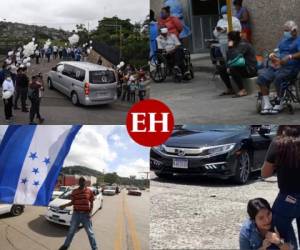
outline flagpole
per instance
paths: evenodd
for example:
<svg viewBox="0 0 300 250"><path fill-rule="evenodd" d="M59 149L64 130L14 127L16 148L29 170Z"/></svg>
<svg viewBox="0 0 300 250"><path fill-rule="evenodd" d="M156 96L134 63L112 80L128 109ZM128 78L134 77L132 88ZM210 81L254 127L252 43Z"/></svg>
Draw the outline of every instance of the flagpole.
<svg viewBox="0 0 300 250"><path fill-rule="evenodd" d="M232 17L232 0L226 0L227 5L227 9L228 23L228 32L231 32L233 30Z"/></svg>

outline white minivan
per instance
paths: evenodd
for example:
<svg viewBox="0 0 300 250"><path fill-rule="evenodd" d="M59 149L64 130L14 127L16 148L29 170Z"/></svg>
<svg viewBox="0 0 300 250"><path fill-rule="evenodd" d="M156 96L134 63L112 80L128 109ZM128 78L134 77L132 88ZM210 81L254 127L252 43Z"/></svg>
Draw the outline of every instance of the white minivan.
<svg viewBox="0 0 300 250"><path fill-rule="evenodd" d="M111 103L117 101L117 86L118 80L116 72L111 68L87 62L59 62L48 74L47 82L50 89L54 88L69 97L74 105L82 104L87 106L105 104Z"/></svg>

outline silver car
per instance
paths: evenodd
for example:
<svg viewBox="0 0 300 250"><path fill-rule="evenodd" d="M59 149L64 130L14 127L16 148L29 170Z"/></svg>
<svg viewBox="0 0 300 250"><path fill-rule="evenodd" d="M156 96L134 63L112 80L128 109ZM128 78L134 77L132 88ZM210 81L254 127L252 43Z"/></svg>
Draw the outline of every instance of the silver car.
<svg viewBox="0 0 300 250"><path fill-rule="evenodd" d="M54 88L71 98L72 103L75 105L95 105L111 103L117 100L117 75L113 69L87 62L61 62L49 72L47 82L50 89Z"/></svg>

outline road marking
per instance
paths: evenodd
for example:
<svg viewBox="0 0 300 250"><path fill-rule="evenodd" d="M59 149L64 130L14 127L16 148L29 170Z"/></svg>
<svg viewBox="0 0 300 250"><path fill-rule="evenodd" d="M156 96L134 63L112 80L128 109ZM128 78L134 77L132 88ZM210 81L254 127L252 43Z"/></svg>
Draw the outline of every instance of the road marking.
<svg viewBox="0 0 300 250"><path fill-rule="evenodd" d="M118 215L117 224L117 230L115 242L114 246L114 250L122 250L122 246L124 230L124 194L122 194L122 197L120 203L120 210Z"/></svg>
<svg viewBox="0 0 300 250"><path fill-rule="evenodd" d="M129 228L129 233L131 237L133 248L133 250L141 250L141 247L140 242L138 238L136 228L134 223L133 218L128 208L127 204L126 199L124 199L125 205L124 209L125 211L125 216L126 216Z"/></svg>

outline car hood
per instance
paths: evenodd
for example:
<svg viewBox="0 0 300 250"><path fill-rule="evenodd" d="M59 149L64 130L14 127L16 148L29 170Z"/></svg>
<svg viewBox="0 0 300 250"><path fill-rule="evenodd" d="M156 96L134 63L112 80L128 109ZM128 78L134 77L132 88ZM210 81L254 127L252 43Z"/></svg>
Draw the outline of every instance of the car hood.
<svg viewBox="0 0 300 250"><path fill-rule="evenodd" d="M194 147L211 146L224 144L235 143L239 141L243 137L250 137L250 131L245 130L227 131L223 130L201 131L180 130L176 130L167 141L164 145L171 147L189 147L193 148Z"/></svg>
<svg viewBox="0 0 300 250"><path fill-rule="evenodd" d="M62 194L64 193L61 191L53 191L52 195L58 196Z"/></svg>
<svg viewBox="0 0 300 250"><path fill-rule="evenodd" d="M49 203L49 206L55 207L59 207L60 206L68 203L72 201L71 200L56 198L58 199L55 199Z"/></svg>

